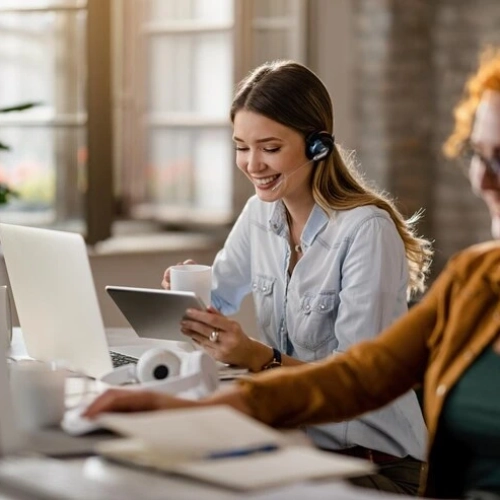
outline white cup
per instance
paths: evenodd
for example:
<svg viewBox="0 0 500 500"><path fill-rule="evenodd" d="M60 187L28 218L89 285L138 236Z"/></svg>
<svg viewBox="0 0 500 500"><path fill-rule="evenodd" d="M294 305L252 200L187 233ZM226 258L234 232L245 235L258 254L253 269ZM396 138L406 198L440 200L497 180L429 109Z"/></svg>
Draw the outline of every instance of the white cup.
<svg viewBox="0 0 500 500"><path fill-rule="evenodd" d="M5 285L0 286L0 342L6 347L4 348L9 349L12 338L12 330L11 311L10 304L8 287Z"/></svg>
<svg viewBox="0 0 500 500"><path fill-rule="evenodd" d="M193 292L200 297L206 306L210 305L211 301L211 289L212 283L211 266L194 264L187 264L185 265L178 265L170 267L170 289L176 291L189 291Z"/></svg>
<svg viewBox="0 0 500 500"><path fill-rule="evenodd" d="M24 429L32 430L44 427L59 425L64 415L65 407L65 385L66 371L62 369L53 369L49 364L32 361L30 362L19 362L10 365L10 385L14 410L17 420Z"/></svg>

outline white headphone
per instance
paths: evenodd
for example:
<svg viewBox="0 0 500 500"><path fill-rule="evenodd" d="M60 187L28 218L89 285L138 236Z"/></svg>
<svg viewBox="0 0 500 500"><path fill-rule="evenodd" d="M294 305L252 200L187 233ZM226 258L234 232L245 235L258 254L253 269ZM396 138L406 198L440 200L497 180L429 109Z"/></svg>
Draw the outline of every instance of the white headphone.
<svg viewBox="0 0 500 500"><path fill-rule="evenodd" d="M130 364L116 368L101 378L102 382L112 385L125 386L131 389L140 389L157 391L172 394L182 394L186 397L198 398L206 396L218 388L219 382L217 366L215 360L203 351L197 351L190 353L178 353L162 348L152 348L141 356L136 365Z"/></svg>

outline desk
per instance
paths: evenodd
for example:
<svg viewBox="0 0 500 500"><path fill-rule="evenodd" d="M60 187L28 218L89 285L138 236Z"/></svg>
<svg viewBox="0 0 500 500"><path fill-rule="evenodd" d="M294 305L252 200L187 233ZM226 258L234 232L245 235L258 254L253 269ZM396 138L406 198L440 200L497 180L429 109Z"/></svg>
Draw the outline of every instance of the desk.
<svg viewBox="0 0 500 500"><path fill-rule="evenodd" d="M39 469L38 473L29 475L35 491L39 485L49 486L58 484L58 488L67 485L67 494L49 496L45 493L43 497L40 490L32 495L19 495L15 489L4 486L0 479L0 500L66 498L73 500L228 500L295 500L299 499L320 500L408 500L408 496L373 491L354 487L343 481L320 481L300 483L254 493L238 493L214 487L207 484L165 475L154 474L111 464L97 457L93 457L82 461L66 461L66 471L57 473L47 465L47 471ZM81 483L80 476L92 481L91 486Z"/></svg>
<svg viewBox="0 0 500 500"><path fill-rule="evenodd" d="M169 499L182 500L186 499L221 500L243 499L252 500L292 500L296 498L354 500L387 499L397 500L397 495L381 495L374 491L357 489L342 481L319 481L295 484L251 494L235 492L177 476L159 474L114 464L95 456L83 459L68 459L64 460L38 459L32 467L27 460L7 459L0 461L0 499L33 498L65 498L90 500L95 499ZM121 329L108 331L110 346L144 341L137 339L131 331ZM29 480L30 494L22 493L5 479L9 477L9 471ZM17 328L14 332L11 354L15 356L22 356L25 352L21 331ZM48 493L56 487L60 491L58 495ZM289 438L295 440L303 433L296 433ZM401 500L408 498L401 495ZM61 489L65 492L61 497Z"/></svg>

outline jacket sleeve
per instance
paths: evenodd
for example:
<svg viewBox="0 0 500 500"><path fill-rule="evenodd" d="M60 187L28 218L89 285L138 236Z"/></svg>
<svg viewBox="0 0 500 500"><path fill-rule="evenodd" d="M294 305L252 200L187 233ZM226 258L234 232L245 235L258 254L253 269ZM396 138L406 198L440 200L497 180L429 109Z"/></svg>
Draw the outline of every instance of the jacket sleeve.
<svg viewBox="0 0 500 500"><path fill-rule="evenodd" d="M362 342L352 347L345 353L332 356L321 362L294 367L282 368L241 380L242 394L254 417L268 424L283 427L349 420L363 413L380 408L423 381L428 360L431 354L428 346L438 346L428 341L435 331L443 326L439 317L444 301L448 300L454 274L449 266L431 288L422 301L373 340Z"/></svg>

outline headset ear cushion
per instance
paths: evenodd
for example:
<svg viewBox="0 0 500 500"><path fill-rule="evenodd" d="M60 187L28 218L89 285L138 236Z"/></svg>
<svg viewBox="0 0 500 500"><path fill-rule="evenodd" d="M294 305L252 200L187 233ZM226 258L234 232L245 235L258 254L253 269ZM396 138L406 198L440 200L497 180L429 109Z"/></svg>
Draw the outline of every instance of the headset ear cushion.
<svg viewBox="0 0 500 500"><path fill-rule="evenodd" d="M327 157L332 153L334 145L334 141L333 136L326 132L313 132L306 137L306 156L309 160L316 161L324 160Z"/></svg>
<svg viewBox="0 0 500 500"><path fill-rule="evenodd" d="M179 357L171 351L163 348L154 348L145 352L138 361L136 368L136 378L141 383L163 380L169 378L179 375L181 368L181 361Z"/></svg>
<svg viewBox="0 0 500 500"><path fill-rule="evenodd" d="M186 376L195 374L199 374L201 378L200 385L201 390L205 395L209 394L217 389L219 385L218 368L215 360L210 355L203 351L195 351L183 357L183 361L181 369L181 375Z"/></svg>

